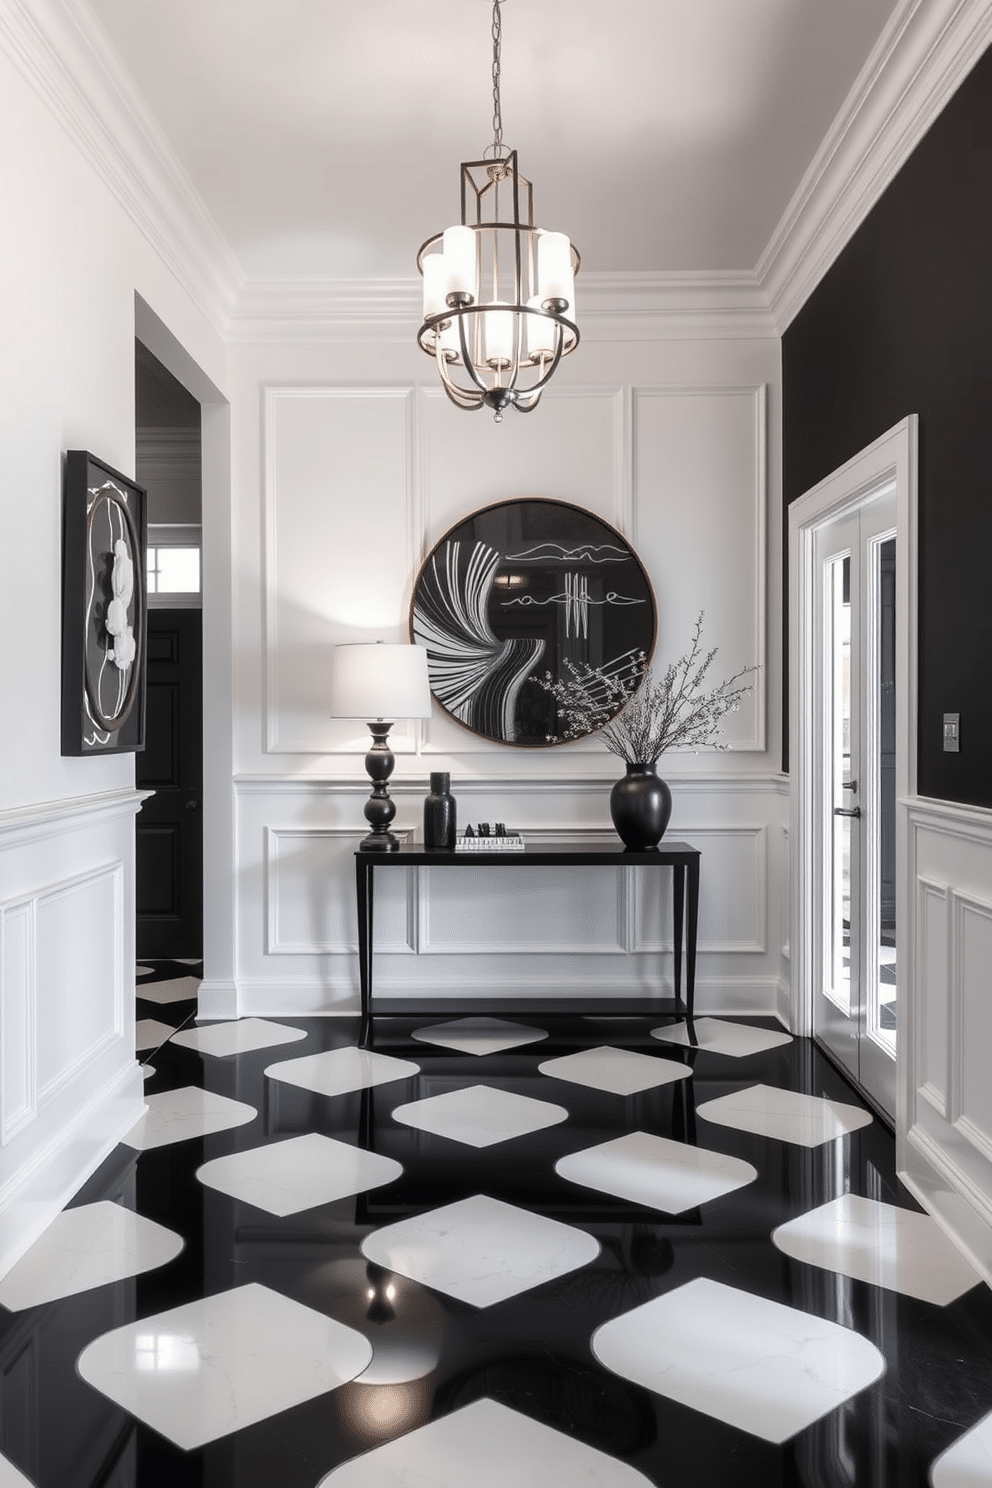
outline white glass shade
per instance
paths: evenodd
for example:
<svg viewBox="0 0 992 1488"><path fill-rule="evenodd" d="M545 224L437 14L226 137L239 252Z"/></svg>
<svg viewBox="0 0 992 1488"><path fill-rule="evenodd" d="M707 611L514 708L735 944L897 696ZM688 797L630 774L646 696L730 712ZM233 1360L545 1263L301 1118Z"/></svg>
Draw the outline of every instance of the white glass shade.
<svg viewBox="0 0 992 1488"><path fill-rule="evenodd" d="M447 268L443 253L434 253L424 258L422 267L423 275L423 314L425 321L428 317L444 312L447 308L445 296L447 289Z"/></svg>
<svg viewBox="0 0 992 1488"><path fill-rule="evenodd" d="M446 270L446 281L445 294L456 293L470 295L474 301L477 296L477 256L476 235L470 227L455 225L444 230L443 237L443 258Z"/></svg>
<svg viewBox="0 0 992 1488"><path fill-rule="evenodd" d="M398 719L430 717L431 703L426 650L414 644L360 643L339 645L334 650L331 684L331 715L335 717L368 720L379 719L394 722Z"/></svg>
<svg viewBox="0 0 992 1488"><path fill-rule="evenodd" d="M484 318L485 352L487 362L491 365L501 362L509 363L514 355L516 330L516 317L507 310L492 310L486 312Z"/></svg>
<svg viewBox="0 0 992 1488"><path fill-rule="evenodd" d="M571 307L574 294L574 288L570 241L566 234L558 232L541 232L538 238L538 297L543 304L552 299L566 299Z"/></svg>

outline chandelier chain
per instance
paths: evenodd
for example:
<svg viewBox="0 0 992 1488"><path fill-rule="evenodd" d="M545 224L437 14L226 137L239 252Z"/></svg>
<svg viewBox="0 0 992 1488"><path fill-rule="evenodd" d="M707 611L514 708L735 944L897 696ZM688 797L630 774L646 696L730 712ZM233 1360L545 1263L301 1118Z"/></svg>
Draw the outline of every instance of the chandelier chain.
<svg viewBox="0 0 992 1488"><path fill-rule="evenodd" d="M502 34L501 21L500 0L494 0L492 24L493 56L492 70L493 90L493 110L494 152L497 158L501 155L503 147L502 142L502 125L500 91L501 53L501 38Z"/></svg>

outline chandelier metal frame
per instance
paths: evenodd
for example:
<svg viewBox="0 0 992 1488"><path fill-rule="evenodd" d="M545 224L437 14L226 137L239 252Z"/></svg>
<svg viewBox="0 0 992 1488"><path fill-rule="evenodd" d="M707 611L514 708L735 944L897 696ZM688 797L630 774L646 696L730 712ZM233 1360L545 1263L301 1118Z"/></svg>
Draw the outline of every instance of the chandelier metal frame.
<svg viewBox="0 0 992 1488"><path fill-rule="evenodd" d="M517 151L503 146L500 92L502 0L493 0L493 141L480 160L461 164L461 224L429 238L417 252L417 267L424 279L424 319L417 336L421 350L435 358L442 385L455 406L469 410L490 407L499 423L506 407L532 412L561 360L580 344L574 305L574 278L581 264L579 253L563 234L546 232L534 223L533 184L519 173Z"/></svg>

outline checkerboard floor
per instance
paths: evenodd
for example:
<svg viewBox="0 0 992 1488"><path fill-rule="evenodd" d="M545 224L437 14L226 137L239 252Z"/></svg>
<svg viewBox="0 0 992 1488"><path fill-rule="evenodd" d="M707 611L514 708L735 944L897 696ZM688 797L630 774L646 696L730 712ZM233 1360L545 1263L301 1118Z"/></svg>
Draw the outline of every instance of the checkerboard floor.
<svg viewBox="0 0 992 1488"><path fill-rule="evenodd" d="M397 1019L377 1023L375 1055L358 1057L355 1022L326 1019L270 1019L200 1037L185 982L138 1011L183 1035L156 1034L149 1114L0 1285L0 1487L69 1488L314 1488L416 1481L428 1488L520 1482L567 1488L692 1484L697 1488L908 1488L929 1483L964 1488L992 1438L992 1294L896 1180L893 1137L808 1040L779 1040L770 1019L723 1020L693 1047L680 1034L658 1042L658 1020L515 1017L504 1034L497 1020ZM160 969L161 985L192 975L186 966Z"/></svg>

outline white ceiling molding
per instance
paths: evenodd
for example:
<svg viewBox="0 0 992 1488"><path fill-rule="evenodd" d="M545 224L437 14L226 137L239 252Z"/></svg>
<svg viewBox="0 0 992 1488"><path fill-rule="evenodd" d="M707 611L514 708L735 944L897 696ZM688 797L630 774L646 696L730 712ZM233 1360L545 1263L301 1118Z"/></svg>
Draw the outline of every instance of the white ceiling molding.
<svg viewBox="0 0 992 1488"><path fill-rule="evenodd" d="M643 273L585 272L578 281L580 326L584 340L703 339L732 332L735 337L770 337L778 332L758 277L751 272ZM423 281L415 274L403 279L249 280L242 284L231 319L229 339L237 343L359 341L370 335L379 341L413 339L421 318Z"/></svg>
<svg viewBox="0 0 992 1488"><path fill-rule="evenodd" d="M886 26L757 265L756 276L764 288L780 334L785 330L992 39L992 6L984 0L903 0Z"/></svg>
<svg viewBox="0 0 992 1488"><path fill-rule="evenodd" d="M590 340L695 339L723 335L763 337L783 332L992 38L992 5L985 0L901 0L752 272L646 273L584 273L579 280L582 335ZM219 334L234 342L311 341L406 340L420 320L420 279L246 280L230 248L93 13L83 0L0 0L0 45L58 118L132 220Z"/></svg>
<svg viewBox="0 0 992 1488"><path fill-rule="evenodd" d="M223 336L241 275L237 262L140 95L117 60L112 47L89 9L75 0L0 0L0 46L57 118L127 214L213 326Z"/></svg>

